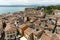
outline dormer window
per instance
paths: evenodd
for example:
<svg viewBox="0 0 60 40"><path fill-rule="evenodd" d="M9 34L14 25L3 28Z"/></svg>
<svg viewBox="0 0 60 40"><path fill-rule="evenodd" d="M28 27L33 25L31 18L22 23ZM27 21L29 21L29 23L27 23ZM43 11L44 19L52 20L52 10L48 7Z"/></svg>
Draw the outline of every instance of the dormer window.
<svg viewBox="0 0 60 40"><path fill-rule="evenodd" d="M43 20L40 21L43 22Z"/></svg>
<svg viewBox="0 0 60 40"><path fill-rule="evenodd" d="M45 25L45 27L48 27L48 25Z"/></svg>
<svg viewBox="0 0 60 40"><path fill-rule="evenodd" d="M39 29L36 29L36 31L39 31Z"/></svg>
<svg viewBox="0 0 60 40"><path fill-rule="evenodd" d="M18 21L17 24L19 23Z"/></svg>
<svg viewBox="0 0 60 40"><path fill-rule="evenodd" d="M51 20L53 19L48 19Z"/></svg>

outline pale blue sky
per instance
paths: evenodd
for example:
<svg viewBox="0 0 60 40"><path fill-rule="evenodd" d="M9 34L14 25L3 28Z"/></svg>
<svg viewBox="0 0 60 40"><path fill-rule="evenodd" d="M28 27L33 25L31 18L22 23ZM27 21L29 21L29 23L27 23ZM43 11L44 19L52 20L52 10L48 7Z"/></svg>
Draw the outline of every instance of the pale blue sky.
<svg viewBox="0 0 60 40"><path fill-rule="evenodd" d="M0 5L27 5L38 4L43 5L46 4L44 5L55 4L60 4L60 0L0 0Z"/></svg>

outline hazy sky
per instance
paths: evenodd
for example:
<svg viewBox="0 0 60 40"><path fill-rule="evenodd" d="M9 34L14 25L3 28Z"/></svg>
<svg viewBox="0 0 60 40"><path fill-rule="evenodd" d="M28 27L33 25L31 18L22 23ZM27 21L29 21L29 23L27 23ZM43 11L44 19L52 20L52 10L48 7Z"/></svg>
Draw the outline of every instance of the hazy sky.
<svg viewBox="0 0 60 40"><path fill-rule="evenodd" d="M0 0L0 5L26 5L39 4L43 5L56 4L60 4L60 0Z"/></svg>

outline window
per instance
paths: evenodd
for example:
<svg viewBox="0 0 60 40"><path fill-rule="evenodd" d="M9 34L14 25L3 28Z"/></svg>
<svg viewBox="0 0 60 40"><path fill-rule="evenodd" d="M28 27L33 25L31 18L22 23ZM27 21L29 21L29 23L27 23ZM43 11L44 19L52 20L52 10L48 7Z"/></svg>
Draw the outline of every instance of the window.
<svg viewBox="0 0 60 40"><path fill-rule="evenodd" d="M13 32L8 32L11 34Z"/></svg>
<svg viewBox="0 0 60 40"><path fill-rule="evenodd" d="M6 33L9 34L9 32Z"/></svg>
<svg viewBox="0 0 60 40"><path fill-rule="evenodd" d="M10 35L10 39L11 38L14 36Z"/></svg>
<svg viewBox="0 0 60 40"><path fill-rule="evenodd" d="M15 36L15 34L12 35Z"/></svg>
<svg viewBox="0 0 60 40"><path fill-rule="evenodd" d="M48 19L51 20L53 19Z"/></svg>
<svg viewBox="0 0 60 40"><path fill-rule="evenodd" d="M12 39L7 39L10 40Z"/></svg>
<svg viewBox="0 0 60 40"><path fill-rule="evenodd" d="M51 31L51 29L48 30Z"/></svg>
<svg viewBox="0 0 60 40"><path fill-rule="evenodd" d="M9 35L6 36L9 37Z"/></svg>
<svg viewBox="0 0 60 40"><path fill-rule="evenodd" d="M15 33L14 31L13 33Z"/></svg>
<svg viewBox="0 0 60 40"><path fill-rule="evenodd" d="M40 21L43 22L43 20Z"/></svg>
<svg viewBox="0 0 60 40"><path fill-rule="evenodd" d="M36 29L36 31L39 31L39 29Z"/></svg>
<svg viewBox="0 0 60 40"><path fill-rule="evenodd" d="M17 40L15 39L10 39L13 40Z"/></svg>
<svg viewBox="0 0 60 40"><path fill-rule="evenodd" d="M4 40L6 40L5 38Z"/></svg>
<svg viewBox="0 0 60 40"><path fill-rule="evenodd" d="M45 25L45 27L48 27L48 25Z"/></svg>

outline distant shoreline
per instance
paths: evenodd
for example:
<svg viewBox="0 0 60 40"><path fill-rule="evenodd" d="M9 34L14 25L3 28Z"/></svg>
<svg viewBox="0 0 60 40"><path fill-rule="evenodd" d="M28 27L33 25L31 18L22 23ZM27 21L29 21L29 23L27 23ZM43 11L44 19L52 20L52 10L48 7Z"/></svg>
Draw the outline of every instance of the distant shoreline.
<svg viewBox="0 0 60 40"><path fill-rule="evenodd" d="M37 7L39 6L31 5L0 5L0 7Z"/></svg>
<svg viewBox="0 0 60 40"><path fill-rule="evenodd" d="M36 7L41 6L39 7L46 6L60 6L60 5L41 5L38 4L34 5L0 5L0 7Z"/></svg>

